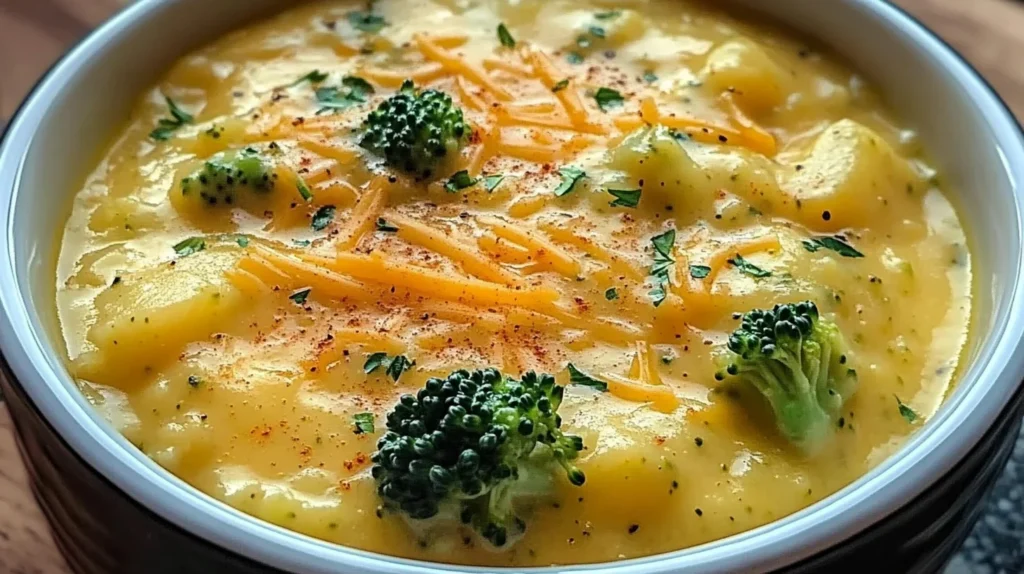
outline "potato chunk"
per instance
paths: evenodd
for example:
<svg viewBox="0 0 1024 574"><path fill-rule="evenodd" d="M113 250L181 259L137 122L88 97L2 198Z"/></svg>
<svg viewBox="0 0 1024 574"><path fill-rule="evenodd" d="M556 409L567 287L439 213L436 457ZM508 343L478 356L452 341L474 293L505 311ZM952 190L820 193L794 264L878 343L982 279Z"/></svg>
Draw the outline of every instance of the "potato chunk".
<svg viewBox="0 0 1024 574"><path fill-rule="evenodd" d="M668 128L657 126L642 128L630 134L611 152L609 166L622 174L615 180L614 187L642 188L641 205L659 208L678 202L688 207L706 205L711 189L706 183L707 177L686 151L681 143Z"/></svg>
<svg viewBox="0 0 1024 574"><path fill-rule="evenodd" d="M654 518L664 513L669 503L668 487L672 481L680 479L675 466L665 460L672 457L672 449L684 440L685 432L681 416L665 414L608 396L602 396L596 401L569 392L566 406L567 428L583 437L587 450L579 464L588 479L579 494L586 497L592 513L605 516L620 516L632 514ZM622 488L626 487L645 496L621 496ZM652 440L652 436L658 436L660 440Z"/></svg>
<svg viewBox="0 0 1024 574"><path fill-rule="evenodd" d="M133 385L132 380L160 364L175 358L185 344L206 339L229 324L229 318L239 309L243 296L224 279L224 272L236 262L239 251L225 248L207 250L176 260L174 265L166 263L127 275L116 281L96 298L97 321L88 331L88 340L97 347L95 352L82 357L77 361L80 375L88 379L122 388Z"/></svg>
<svg viewBox="0 0 1024 574"><path fill-rule="evenodd" d="M852 120L844 119L831 125L817 139L806 155L781 170L778 177L781 188L796 200L786 206L793 218L816 231L829 232L851 227L863 227L889 219L889 214L907 213L897 204L906 202L906 189L919 179L907 161L899 157L885 140L871 129Z"/></svg>
<svg viewBox="0 0 1024 574"><path fill-rule="evenodd" d="M749 39L738 39L729 41L714 49L708 56L706 63L699 76L711 88L720 92L733 91L738 103L749 113L756 115L769 111L783 102L788 91L785 86L786 76L784 72L759 45Z"/></svg>

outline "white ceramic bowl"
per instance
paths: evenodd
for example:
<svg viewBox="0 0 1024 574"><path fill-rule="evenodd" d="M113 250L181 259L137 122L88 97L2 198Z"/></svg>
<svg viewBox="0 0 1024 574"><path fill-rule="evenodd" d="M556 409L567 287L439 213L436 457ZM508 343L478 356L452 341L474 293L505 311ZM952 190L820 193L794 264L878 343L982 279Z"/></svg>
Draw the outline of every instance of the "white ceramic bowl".
<svg viewBox="0 0 1024 574"><path fill-rule="evenodd" d="M75 387L62 361L62 343L54 308L54 256L74 190L119 127L141 91L157 79L175 59L251 19L292 3L272 0L140 0L90 35L44 77L13 121L0 149L0 210L6 223L0 242L0 350L9 366L7 390L38 489L63 546L80 572L104 570L82 545L96 544L113 560L144 560L100 537L110 524L85 533L69 533L63 506L88 505L95 494L49 484L54 472L83 473L139 511L128 528L116 532L124 546L155 544L153 552L172 565L188 547L131 538L154 524L211 543L214 553L245 557L242 572L261 564L285 570L318 573L414 574L434 571L442 566L397 559L328 544L264 523L203 495L145 457L98 416ZM1021 274L1024 150L1019 125L991 89L958 55L913 19L887 3L871 0L736 0L829 45L879 86L898 115L919 131L966 223L976 270L975 330L960 383L942 408L897 454L845 489L800 512L750 532L682 551L616 563L540 570L617 574L772 570L850 546L869 528L886 522L929 489L934 489L976 449L1000 443L1009 430L996 424L1019 415L1019 389L1024 369ZM484 572L480 569L445 566L446 571ZM192 562L179 571L203 571ZM122 503L109 502L112 513Z"/></svg>

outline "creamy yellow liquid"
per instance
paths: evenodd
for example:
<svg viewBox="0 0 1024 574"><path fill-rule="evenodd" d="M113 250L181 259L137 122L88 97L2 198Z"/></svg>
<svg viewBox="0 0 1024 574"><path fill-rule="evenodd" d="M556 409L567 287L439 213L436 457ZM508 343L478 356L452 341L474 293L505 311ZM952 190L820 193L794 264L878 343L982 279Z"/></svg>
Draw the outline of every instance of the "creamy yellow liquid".
<svg viewBox="0 0 1024 574"><path fill-rule="evenodd" d="M479 565L572 564L616 560L688 547L766 524L824 498L865 473L935 412L952 384L970 321L971 261L954 211L913 133L891 116L861 78L839 60L767 26L679 0L379 0L373 10L388 22L377 34L353 29L347 14L364 3L324 2L296 8L185 57L139 103L124 129L77 193L57 265L58 306L70 363L85 395L146 454L205 493L276 524L333 542L404 557ZM526 536L502 553L486 548L476 538L416 532L392 512L379 515L369 456L398 396L457 368L495 366L511 374L537 370L554 374L567 385L567 362L612 383L611 393L568 386L562 409L566 430L585 437L579 465L588 477L575 488L558 476L553 496L529 509ZM733 314L784 301L811 299L844 330L861 382L830 442L814 455L801 454L778 435L772 417L749 388L737 399L712 390ZM463 110L475 135L436 183L390 182L354 135L369 110L395 91L405 74L419 74L418 85L449 92ZM282 178L265 204L203 208L180 201L180 179L214 153L275 143ZM346 75L363 77L376 89L368 103L316 116L315 87L337 87ZM653 306L651 237L676 228L669 293L662 305ZM719 259L711 278L691 278L688 265L713 265L716 255L760 239L763 248L752 248L745 260L772 274L758 279ZM254 264L254 254L319 256L334 280ZM364 374L364 362L371 353L405 354L416 365L395 382L380 370ZM646 122L680 127L683 117L723 129L694 130L681 144L663 132L653 143L636 133ZM169 118L165 94L195 118L164 142L147 137L160 118ZM448 194L443 179L465 166L473 175L505 175L492 193L480 185ZM803 241L822 235L840 233L864 258L843 257L828 249L806 250ZM430 63L415 40L426 33L429 42L483 75ZM557 198L558 169L574 165L587 173L569 194ZM641 188L639 207L612 206L607 190ZM592 94L611 87L625 98L622 106L601 110ZM462 255L410 231L416 222L460 247ZM322 230L311 229L311 216L327 203L337 207L332 221ZM205 237L205 251L183 256L172 247L188 237ZM353 416L374 413L375 433L355 434ZM549 56L557 78L539 76L532 54ZM516 48L503 48L495 31L502 21L517 41ZM288 86L313 70L330 74L314 87L309 81ZM555 127L525 126L507 118L518 113ZM582 101L583 117L569 116L563 97ZM293 181L302 176L314 196L303 203ZM913 424L900 414L896 396L919 415ZM568 78L567 94L553 93L550 79ZM400 232L378 231L375 220L395 223ZM306 302L288 299L297 290L312 288Z"/></svg>

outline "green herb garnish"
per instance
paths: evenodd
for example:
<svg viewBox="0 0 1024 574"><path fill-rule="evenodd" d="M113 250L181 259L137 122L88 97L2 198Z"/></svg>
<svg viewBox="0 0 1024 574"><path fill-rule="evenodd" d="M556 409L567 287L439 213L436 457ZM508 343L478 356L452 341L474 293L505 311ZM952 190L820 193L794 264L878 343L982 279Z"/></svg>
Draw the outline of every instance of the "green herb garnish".
<svg viewBox="0 0 1024 574"><path fill-rule="evenodd" d="M899 414L909 423L914 423L920 416L910 407L903 403L898 396L894 395L896 399L898 406Z"/></svg>
<svg viewBox="0 0 1024 574"><path fill-rule="evenodd" d="M392 224L388 223L383 217L377 219L376 224L376 228L378 231L385 232L394 233L398 231L398 227Z"/></svg>
<svg viewBox="0 0 1024 574"><path fill-rule="evenodd" d="M505 176L501 174L496 174L494 175L484 176L483 179L484 187L488 193L493 192L503 181Z"/></svg>
<svg viewBox="0 0 1024 574"><path fill-rule="evenodd" d="M727 260L727 262L736 268L741 272L755 278L762 278L772 276L771 272L763 269L745 260L740 254L736 254L733 258Z"/></svg>
<svg viewBox="0 0 1024 574"><path fill-rule="evenodd" d="M312 200L313 196L312 192L301 176L296 175L296 188L300 195L304 201L308 202Z"/></svg>
<svg viewBox="0 0 1024 574"><path fill-rule="evenodd" d="M621 15L622 12L619 10L611 10L597 13L593 16L599 20L608 20L616 18Z"/></svg>
<svg viewBox="0 0 1024 574"><path fill-rule="evenodd" d="M569 79L567 78L556 83L552 88L552 93L556 93L568 87L569 83Z"/></svg>
<svg viewBox="0 0 1024 574"><path fill-rule="evenodd" d="M595 92L594 96L599 108L603 111L607 111L614 108L621 107L624 103L624 97L617 91L613 89L601 87Z"/></svg>
<svg viewBox="0 0 1024 574"><path fill-rule="evenodd" d="M173 248L177 255L184 257L202 251L206 248L206 242L204 238L200 237L190 237L174 245Z"/></svg>
<svg viewBox="0 0 1024 574"><path fill-rule="evenodd" d="M561 177L561 184L555 189L554 194L557 198L563 196L573 191L577 183L586 175L584 171L578 168L570 166L566 166L559 169L558 172Z"/></svg>
<svg viewBox="0 0 1024 574"><path fill-rule="evenodd" d="M321 83L328 78L328 74L321 72L318 70L314 70L292 82L288 87L293 87L308 81L313 84Z"/></svg>
<svg viewBox="0 0 1024 574"><path fill-rule="evenodd" d="M372 33L376 33L389 24L383 17L367 11L352 11L346 15L348 22L355 28L363 32Z"/></svg>
<svg viewBox="0 0 1024 574"><path fill-rule="evenodd" d="M363 413L358 413L353 416L354 426L354 434L366 434L375 432L374 413L365 412Z"/></svg>
<svg viewBox="0 0 1024 574"><path fill-rule="evenodd" d="M190 114L184 111L169 97L165 96L165 100L172 118L162 118L158 120L157 127L150 132L149 137L157 141L167 141L175 131L187 124L194 123L194 117Z"/></svg>
<svg viewBox="0 0 1024 574"><path fill-rule="evenodd" d="M304 305L306 302L311 292L311 288L306 288L295 291L289 297L292 301L299 305Z"/></svg>
<svg viewBox="0 0 1024 574"><path fill-rule="evenodd" d="M690 265L689 269L691 277L695 279L701 279L706 278L710 274L711 270L710 266L700 265Z"/></svg>
<svg viewBox="0 0 1024 574"><path fill-rule="evenodd" d="M316 100L322 107L315 113L319 115L338 110L343 110L368 102L369 96L376 92L370 83L363 79L355 76L347 76L342 79L342 87L322 87L317 89L315 93Z"/></svg>
<svg viewBox="0 0 1024 574"><path fill-rule="evenodd" d="M669 272L675 261L672 255L672 251L676 237L676 229L671 229L650 239L655 252L654 257L654 263L649 271L654 280L655 287L648 293L655 307L661 306L667 296L666 287L670 282Z"/></svg>
<svg viewBox="0 0 1024 574"><path fill-rule="evenodd" d="M594 378L578 369L570 362L567 366L570 377L570 384L586 386L602 392L607 392L608 388L607 383Z"/></svg>
<svg viewBox="0 0 1024 574"><path fill-rule="evenodd" d="M610 301L618 299L618 294L616 288L610 288L605 291L605 296L606 300Z"/></svg>
<svg viewBox="0 0 1024 574"><path fill-rule="evenodd" d="M478 181L470 176L467 170L461 170L452 175L445 184L445 190L449 193L457 193L462 190L470 187L476 184Z"/></svg>
<svg viewBox="0 0 1024 574"><path fill-rule="evenodd" d="M658 80L658 76L651 71L645 71L642 77L643 81L647 83L653 83Z"/></svg>
<svg viewBox="0 0 1024 574"><path fill-rule="evenodd" d="M806 250L813 253L823 248L831 250L844 257L857 258L862 258L864 255L848 243L838 237L827 237L818 237L802 241L803 245Z"/></svg>
<svg viewBox="0 0 1024 574"><path fill-rule="evenodd" d="M502 45L506 47L511 48L515 47L516 43L515 39L512 36L504 23L500 23L497 28L497 33L499 40Z"/></svg>
<svg viewBox="0 0 1024 574"><path fill-rule="evenodd" d="M607 192L616 198L608 205L633 208L637 207L641 198L642 189L607 189Z"/></svg>
<svg viewBox="0 0 1024 574"><path fill-rule="evenodd" d="M364 372L369 375L380 368L384 368L387 375L397 382L403 373L415 365L415 361L411 361L403 355L399 355L394 357L389 357L386 352L376 352L369 355L364 365Z"/></svg>
<svg viewBox="0 0 1024 574"><path fill-rule="evenodd" d="M311 224L312 229L316 231L321 231L327 227L334 219L336 210L335 206L331 205L324 205L317 210L312 217Z"/></svg>
<svg viewBox="0 0 1024 574"><path fill-rule="evenodd" d="M576 65L583 63L584 57L580 54L576 52L569 52L566 56L567 62L571 64Z"/></svg>

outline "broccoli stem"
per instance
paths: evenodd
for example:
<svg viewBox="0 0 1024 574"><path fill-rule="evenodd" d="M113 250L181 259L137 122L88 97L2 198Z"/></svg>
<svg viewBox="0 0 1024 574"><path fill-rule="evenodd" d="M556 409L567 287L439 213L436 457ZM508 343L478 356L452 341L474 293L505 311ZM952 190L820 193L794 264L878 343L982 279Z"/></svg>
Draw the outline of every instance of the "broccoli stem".
<svg viewBox="0 0 1024 574"><path fill-rule="evenodd" d="M856 390L856 372L846 364L850 360L841 333L835 324L819 315L817 308L811 301L801 303L776 305L772 309L754 310L743 315L741 324L729 338L728 349L732 354L724 372L715 376L721 381L728 374L746 382L755 388L770 404L779 431L788 440L806 453L814 453L834 431L833 420L837 418L845 402Z"/></svg>

